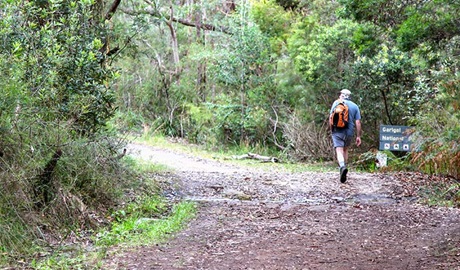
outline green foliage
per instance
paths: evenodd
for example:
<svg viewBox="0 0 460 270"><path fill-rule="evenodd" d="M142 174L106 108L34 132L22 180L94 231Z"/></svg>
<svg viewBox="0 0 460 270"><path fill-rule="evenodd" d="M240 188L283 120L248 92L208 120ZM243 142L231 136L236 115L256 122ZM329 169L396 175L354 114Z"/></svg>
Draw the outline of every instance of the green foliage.
<svg viewBox="0 0 460 270"><path fill-rule="evenodd" d="M230 37L227 44L221 44L217 52L219 57L215 58L215 63L210 67L212 74L222 83L234 87L237 95L239 91L246 91L246 89L253 87L264 79L261 75L263 73L265 66L269 60L269 49L266 37L262 34L257 26L249 25L244 25L238 29L239 33Z"/></svg>
<svg viewBox="0 0 460 270"><path fill-rule="evenodd" d="M121 191L125 185L125 178L133 178L134 174L119 160L121 154L118 149L123 148L125 142L121 140L120 141L109 138L101 138L97 143L79 142L77 141L68 147L62 148L64 154L61 158L60 163L56 170L61 182L67 191L80 197L84 204L92 208L108 206L112 205L121 195Z"/></svg>
<svg viewBox="0 0 460 270"><path fill-rule="evenodd" d="M233 145L237 145L241 143L248 143L253 145L262 138L262 140L267 132L266 127L267 113L263 108L257 107L242 107L240 104L226 105L208 103L201 107L190 106L190 126L196 127L190 130L195 132L188 137L195 142L208 144L210 146L217 146L223 142ZM229 104L229 102L222 100L222 104ZM241 141L242 137L246 141Z"/></svg>
<svg viewBox="0 0 460 270"><path fill-rule="evenodd" d="M352 43L351 37L357 26L358 25L350 21L342 20L331 26L321 26L315 27L313 31L309 34L308 40L294 51L294 55L292 55L296 60L296 67L311 81L319 84L334 81L338 83L346 68L347 63L353 58ZM289 42L295 42L295 40Z"/></svg>
<svg viewBox="0 0 460 270"><path fill-rule="evenodd" d="M369 151L361 154L355 162L358 168L367 171L373 172L380 171L385 171L383 172L390 171L396 172L405 171L412 171L415 169L411 161L410 155L406 155L398 156L394 153L390 151L386 150L384 151ZM386 166L378 166L377 161L380 161L377 159L377 155L381 155L386 157Z"/></svg>
<svg viewBox="0 0 460 270"><path fill-rule="evenodd" d="M186 137L195 142L208 143L216 145L222 142L229 143L258 143L268 137L267 115L271 108L267 102L276 94L271 77L262 76L272 68L270 59L271 51L268 38L254 22L247 3L242 3L234 12L219 22L221 26L229 22L228 31L235 34L208 33L204 32L196 35L180 24L175 25L175 36L179 44L180 64L170 61L171 56L168 50L172 49L173 36L166 34L166 38L158 39L159 36L165 37L165 25L156 25L146 30L145 37L151 48L142 50L142 54L133 55L138 58L135 63L125 60L124 65L127 72L119 81L120 89L130 89L130 91L119 91L120 108L138 115L137 119L152 130L170 136ZM174 10L178 16L194 11L190 16L199 16L203 10L218 16L214 10L207 11L220 3L211 2L204 5L187 8L176 6ZM214 105L219 109L212 111ZM136 84L140 79L144 83ZM258 104L265 103L263 107Z"/></svg>
<svg viewBox="0 0 460 270"><path fill-rule="evenodd" d="M460 207L460 184L457 183L433 181L426 186L425 186L420 189L419 193L422 199L422 202L431 206L459 207Z"/></svg>
<svg viewBox="0 0 460 270"><path fill-rule="evenodd" d="M436 55L439 65L437 69L430 78L434 81L432 87L423 87L417 88L414 95L417 99L425 101L419 104L419 110L411 120L416 124L418 133L417 145L419 150L413 154L413 162L418 165L420 169L426 172L446 175L450 175L456 178L460 177L459 165L460 159L460 148L457 141L460 137L460 116L459 112L460 104L459 93L460 95L459 77L456 71L460 64L457 58L451 55L460 50L460 43L458 38L453 38L446 45L444 50Z"/></svg>
<svg viewBox="0 0 460 270"><path fill-rule="evenodd" d="M279 5L273 0L267 1L255 1L252 5L251 12L253 16L255 21L259 27L262 32L267 34L270 37L282 37L286 35L289 28L290 23L292 19L290 12L287 12Z"/></svg>
<svg viewBox="0 0 460 270"><path fill-rule="evenodd" d="M292 11L284 10L287 8L284 8L274 0L268 1L254 1L252 4L251 13L260 29L260 31L269 37L272 49L276 52L281 53L287 38L289 36L289 32L291 24L294 18Z"/></svg>
<svg viewBox="0 0 460 270"><path fill-rule="evenodd" d="M21 256L28 257L43 236L43 231L60 236L63 231L93 226L89 210L107 208L117 200L124 180L130 179L133 175L116 157L123 142L113 138L105 130L105 124L114 112L114 96L109 86L116 73L108 65L102 49L104 41L108 38L107 27L96 7L102 1L1 1L0 6L2 19L0 23L0 178L0 208L2 236L0 240L1 255L17 259Z"/></svg>
<svg viewBox="0 0 460 270"><path fill-rule="evenodd" d="M126 71L118 81L118 105L126 115L116 121L139 130L141 125L152 133L184 137L193 141L213 146L227 144L251 146L264 145L283 148L290 144L288 127L293 114L300 119L297 123L313 123L320 129L331 103L341 88L352 89L354 101L361 106L364 133L362 149L376 148L379 124L426 125L424 121L456 122L456 112L449 109L456 106L455 92L449 92L446 85L456 84L457 57L459 50L457 44L459 2L448 0L424 1L383 0L297 1L242 1L236 6L210 1L170 6L176 19L168 28L169 6L162 2L128 6L139 13L136 17L123 16L117 27L121 36L132 36L137 32L139 36L124 53L126 57L120 64ZM445 129L424 131L425 141L437 134L442 134L444 143L458 135L454 127L447 124ZM144 15L146 5L159 14ZM198 22L206 24L207 28L188 27ZM428 112L429 116L420 116L417 112ZM442 107L449 113L439 113ZM179 62L173 57L178 52Z"/></svg>
<svg viewBox="0 0 460 270"><path fill-rule="evenodd" d="M130 110L131 111L117 111L114 116L107 124L108 129L113 131L122 133L132 131L140 131L142 124L146 122L143 116L138 113L134 111Z"/></svg>
<svg viewBox="0 0 460 270"><path fill-rule="evenodd" d="M354 33L359 29L359 25L349 20L340 20L331 26L319 25L314 21L314 18L306 18L304 22L295 27L295 33L288 41L288 46L296 68L305 78L308 83L307 87L303 91L303 95L302 99L305 103L298 103L309 110L304 112L309 121L314 121L319 124L323 122L326 118L329 107L333 100L337 98L337 94L340 88L350 88L347 81L350 80L352 62L355 58L355 53L353 49L358 44L355 42L363 42L353 37Z"/></svg>
<svg viewBox="0 0 460 270"><path fill-rule="evenodd" d="M361 106L361 110L364 115L362 122L364 127L371 127L367 134L375 141L378 141L378 132L380 124L403 125L407 125L410 115L410 110L408 105L412 98L408 91L413 88L417 70L408 54L401 51L395 48L382 44L379 48L379 52L375 55L371 57L364 56L360 57L355 61L353 69L354 75L352 79L357 88L353 95L358 104Z"/></svg>
<svg viewBox="0 0 460 270"><path fill-rule="evenodd" d="M105 28L104 24L96 25L89 23L97 18L91 14L91 3L75 2L68 6L59 1L41 5L31 2L21 5L7 4L6 9L9 13L5 17L9 18L4 22L9 30L0 33L4 44L0 50L0 54L10 59L9 68L16 75L11 83L22 85L23 95L28 97L28 105L36 109L34 116L38 119L45 121L53 121L57 119L73 124L69 126L79 134L89 135L99 130L113 113L113 94L106 86L115 73L103 64L104 56L99 50L103 47L101 34Z"/></svg>
<svg viewBox="0 0 460 270"><path fill-rule="evenodd" d="M127 205L122 209L118 210L111 214L111 216L116 222L120 222L129 217L133 217L137 219L142 217L159 218L168 210L167 203L164 198L157 196L147 196L143 195L145 196L137 199L135 203L131 203Z"/></svg>
<svg viewBox="0 0 460 270"><path fill-rule="evenodd" d="M35 233L21 217L14 206L9 205L10 202L14 200L14 198L6 196L6 192L2 192L0 195L2 199L0 202L0 228L2 231L0 238L0 265L3 265L13 258L19 258L30 255L34 245L29 241L37 236L33 233Z"/></svg>
<svg viewBox="0 0 460 270"><path fill-rule="evenodd" d="M460 138L460 131L459 127L460 121L458 114L449 114L442 110L439 110L420 117L417 121L426 121L423 125L419 124L419 137L417 143L418 147L418 151L412 154L412 160L420 169L426 173L448 175L458 179L460 176L460 170L458 165L460 161L460 147L458 144L458 138Z"/></svg>
<svg viewBox="0 0 460 270"><path fill-rule="evenodd" d="M406 18L405 13L405 8L416 6L418 1L390 0L338 0L342 4L341 15L344 17L353 19L359 22L366 21L372 22L377 25L390 28L404 20Z"/></svg>
<svg viewBox="0 0 460 270"><path fill-rule="evenodd" d="M74 247L72 248L62 249L51 256L48 257L41 260L35 258L29 266L35 270L70 269L101 269L101 258L95 253L87 254L82 250Z"/></svg>
<svg viewBox="0 0 460 270"><path fill-rule="evenodd" d="M352 46L355 52L359 55L368 55L370 56L376 54L379 49L379 46L382 41L378 34L379 30L376 26L372 24L367 23L365 24L359 24L353 34L352 42Z"/></svg>
<svg viewBox="0 0 460 270"><path fill-rule="evenodd" d="M221 128L215 125L215 123L212 108L209 106L201 106L199 107L192 104L188 104L188 110L190 117L190 126L195 128L190 130L189 138L193 142L201 144L214 145L218 145L218 136L219 132L215 130Z"/></svg>
<svg viewBox="0 0 460 270"><path fill-rule="evenodd" d="M457 15L460 10L460 6L458 4L450 3L447 1L428 1L420 6L408 8L406 9L407 17L399 26L396 32L398 45L404 50L410 50L416 47L421 43L425 42L437 45L444 40L447 40L458 35L458 27L460 23L457 18Z"/></svg>
<svg viewBox="0 0 460 270"><path fill-rule="evenodd" d="M430 27L430 22L426 20L426 18L421 14L415 13L406 20L401 25L397 32L398 38L398 43L400 47L406 50L412 49L418 45L422 40L426 39L428 33L431 32Z"/></svg>
<svg viewBox="0 0 460 270"><path fill-rule="evenodd" d="M139 202L133 203L127 206L125 210L119 210L113 214L114 220L112 227L109 231L101 231L97 236L95 240L97 245L108 246L114 245L123 242L124 244L131 245L156 243L162 241L172 233L182 228L185 222L194 217L195 213L195 204L188 202L182 202L173 206L170 211L166 212L166 203L160 198L154 197L152 198L145 198Z"/></svg>
<svg viewBox="0 0 460 270"><path fill-rule="evenodd" d="M21 256L27 257L33 252L38 239L42 238L42 230L58 235L68 230L89 229L96 223L89 214L93 209L103 209L114 205L120 198L120 192L135 175L117 159L117 150L121 147L122 142L106 137L94 137L95 142L88 142L84 139L71 142L68 137L74 137L64 132L62 128L49 125L43 126L27 123L22 120L1 140L2 162L2 172L0 178L2 189L0 193L0 209L2 236L0 240L0 245L6 249L1 255L14 258ZM48 178L44 178L44 168L49 166L51 158L57 151L55 145L59 145L62 153ZM23 131L24 125L31 128Z"/></svg>
<svg viewBox="0 0 460 270"><path fill-rule="evenodd" d="M451 67L458 65L449 57L445 58L445 50L456 50L454 28L458 27L458 22L453 14L458 13L459 4L449 1L429 1L421 3L406 3L400 7L397 13L395 8L402 1L342 1L348 14L361 21L371 21L378 24L382 30L386 28L390 38L387 46L392 53L387 57L380 53L373 57L371 65L363 65L362 58L358 61L357 73L363 82L369 82L368 86L364 86L367 94L364 99L369 100L371 93L381 92L380 100L384 101L383 106L377 106L377 110L365 110L376 115L366 115L365 119L372 118L378 119L382 115L386 115L388 123L398 123L407 124L410 120L420 131L420 152L416 153L413 161L426 171L452 172L452 168L440 164L449 164L447 156L455 161L456 151L449 142L454 129L449 123L456 125L455 115L452 119L450 113L446 112L456 103L451 100L442 105L438 104L440 96L444 96L445 85L455 81L451 74ZM391 14L395 15L389 24L385 25ZM390 7L383 12L379 8L385 6ZM445 149L438 145L447 145ZM373 100L380 99L376 95ZM450 147L455 150L449 152Z"/></svg>
<svg viewBox="0 0 460 270"><path fill-rule="evenodd" d="M102 265L102 260L108 247L122 243L129 246L136 245L145 245L153 243L157 243L166 239L173 233L182 228L186 222L194 217L196 211L196 207L193 203L187 202L182 202L172 205L160 197L155 195L151 196L145 194L125 206L113 212L111 216L112 218L111 227L107 229L100 229L98 233L92 239L96 245L90 252L84 247L77 245L63 246L49 256L31 261L32 269L101 269Z"/></svg>

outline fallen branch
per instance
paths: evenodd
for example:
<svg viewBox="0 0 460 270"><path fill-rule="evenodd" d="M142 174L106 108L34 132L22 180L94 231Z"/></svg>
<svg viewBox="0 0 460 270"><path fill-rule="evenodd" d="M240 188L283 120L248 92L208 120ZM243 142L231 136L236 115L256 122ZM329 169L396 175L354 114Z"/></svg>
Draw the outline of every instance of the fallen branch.
<svg viewBox="0 0 460 270"><path fill-rule="evenodd" d="M233 159L254 159L259 160L263 162L269 162L276 163L280 162L278 158L274 157L258 155L259 154L250 153L248 153L243 155L237 156L233 156Z"/></svg>

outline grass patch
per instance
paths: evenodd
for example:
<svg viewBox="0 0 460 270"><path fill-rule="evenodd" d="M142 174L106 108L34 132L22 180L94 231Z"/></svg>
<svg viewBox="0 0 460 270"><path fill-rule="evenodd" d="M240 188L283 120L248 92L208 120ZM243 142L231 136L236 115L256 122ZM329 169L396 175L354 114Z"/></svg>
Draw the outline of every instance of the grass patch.
<svg viewBox="0 0 460 270"><path fill-rule="evenodd" d="M114 221L110 229L102 231L97 234L95 241L98 246L110 246L120 244L131 246L135 245L156 243L165 240L171 234L178 231L190 220L195 216L196 208L195 204L191 202L181 202L172 206L168 205L162 197L145 198L138 202L129 204L123 209L117 211L112 214Z"/></svg>
<svg viewBox="0 0 460 270"><path fill-rule="evenodd" d="M124 207L113 212L111 216L112 221L110 226L106 229L102 229L92 237L92 245L86 245L81 242L63 245L42 259L34 260L29 264L31 268L40 270L57 269L103 269L102 260L109 248L116 245L129 246L145 245L162 242L166 240L174 233L182 229L196 214L196 206L194 203L185 201L175 204L171 204L163 198L159 196L154 196L150 197L144 196L138 200L128 204Z"/></svg>
<svg viewBox="0 0 460 270"><path fill-rule="evenodd" d="M138 173L143 174L147 174L163 172L172 171L170 170L172 169L165 165L161 164L157 164L150 162L150 161L139 158L126 157L124 161L127 164L135 171Z"/></svg>
<svg viewBox="0 0 460 270"><path fill-rule="evenodd" d="M73 252L67 250L63 250L60 252L48 257L43 260L34 260L31 265L32 268L38 270L73 269L102 269L101 257L96 253L85 253L82 249L78 249Z"/></svg>
<svg viewBox="0 0 460 270"><path fill-rule="evenodd" d="M448 183L432 182L420 189L419 194L422 197L421 202L431 206L456 207L460 207L460 183Z"/></svg>

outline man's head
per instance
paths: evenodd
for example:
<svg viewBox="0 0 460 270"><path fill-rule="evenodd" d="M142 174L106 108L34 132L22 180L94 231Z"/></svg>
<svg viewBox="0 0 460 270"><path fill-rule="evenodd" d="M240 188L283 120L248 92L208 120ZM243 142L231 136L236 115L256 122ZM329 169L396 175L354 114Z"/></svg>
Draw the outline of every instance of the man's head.
<svg viewBox="0 0 460 270"><path fill-rule="evenodd" d="M340 92L340 98L343 99L350 99L351 93L351 91L347 89L342 89Z"/></svg>

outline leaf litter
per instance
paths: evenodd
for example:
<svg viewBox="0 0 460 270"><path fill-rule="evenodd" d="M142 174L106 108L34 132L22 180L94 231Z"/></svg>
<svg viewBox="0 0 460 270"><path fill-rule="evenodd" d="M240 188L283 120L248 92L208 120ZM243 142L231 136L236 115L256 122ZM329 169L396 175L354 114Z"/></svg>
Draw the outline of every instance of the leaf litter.
<svg viewBox="0 0 460 270"><path fill-rule="evenodd" d="M262 170L229 164L216 160L199 158L170 150L135 144L131 144L129 150L130 154L153 162L169 166L175 170L157 176L163 183L167 183L165 189L172 198L197 201L199 207L197 217L183 230L164 243L133 248L124 251L110 252L104 261L104 269L335 269L460 269L460 209L451 207L432 207L421 204L418 196L422 185L434 180L421 174L411 173L365 173L350 171L347 182L341 185L336 172L308 172L290 173L276 169Z"/></svg>

